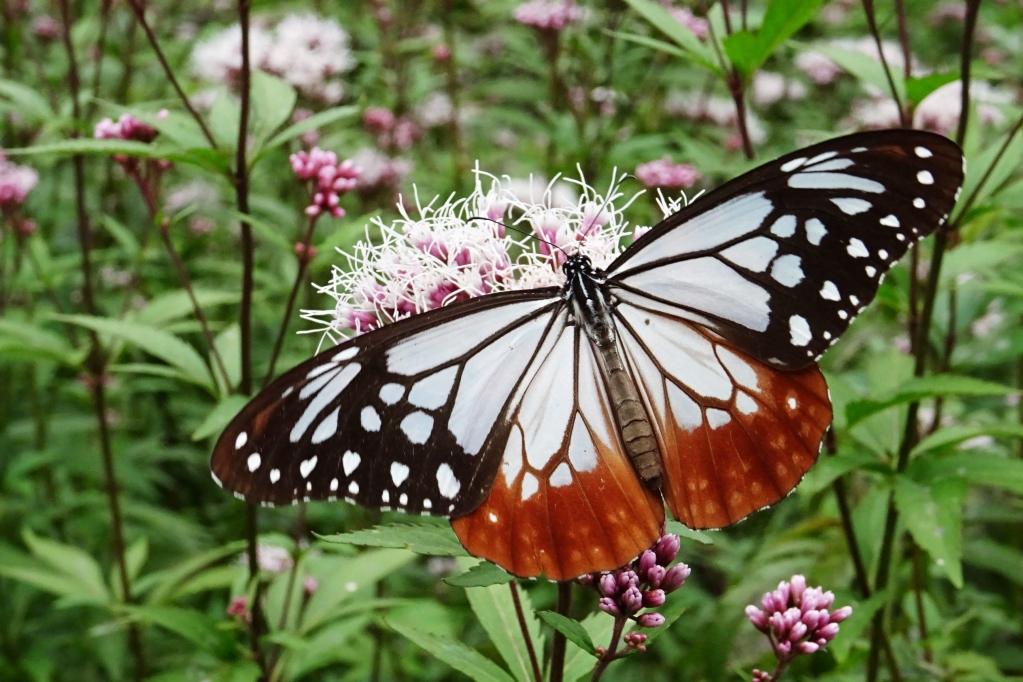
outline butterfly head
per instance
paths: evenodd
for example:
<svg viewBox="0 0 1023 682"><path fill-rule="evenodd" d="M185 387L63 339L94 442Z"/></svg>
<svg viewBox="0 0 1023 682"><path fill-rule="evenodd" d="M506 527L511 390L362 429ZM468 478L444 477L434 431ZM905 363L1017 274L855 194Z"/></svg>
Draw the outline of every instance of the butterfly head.
<svg viewBox="0 0 1023 682"><path fill-rule="evenodd" d="M571 281L579 276L594 276L596 272L589 257L578 253L569 256L563 265L562 269L568 281Z"/></svg>

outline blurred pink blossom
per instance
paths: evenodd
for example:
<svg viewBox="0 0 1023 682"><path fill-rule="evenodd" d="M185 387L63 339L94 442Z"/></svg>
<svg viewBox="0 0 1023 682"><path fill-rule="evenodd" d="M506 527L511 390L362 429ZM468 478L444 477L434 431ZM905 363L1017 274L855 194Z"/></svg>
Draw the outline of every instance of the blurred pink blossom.
<svg viewBox="0 0 1023 682"><path fill-rule="evenodd" d="M4 154L0 150L0 210L9 211L23 204L27 196L38 183L39 176L36 170L28 166L15 164L7 160Z"/></svg>
<svg viewBox="0 0 1023 682"><path fill-rule="evenodd" d="M795 101L804 99L807 93L806 86L801 81L787 78L783 74L760 70L753 76L750 93L752 101L759 106L766 107L783 100Z"/></svg>
<svg viewBox="0 0 1023 682"><path fill-rule="evenodd" d="M708 20L695 14L688 7L676 7L671 0L662 0L661 4L667 9L674 19L687 28L698 38L702 40L708 36L709 32L709 24Z"/></svg>
<svg viewBox="0 0 1023 682"><path fill-rule="evenodd" d="M514 10L513 15L516 21L520 23L542 31L559 32L568 26L581 20L584 14L582 9L572 0L531 0L521 4Z"/></svg>
<svg viewBox="0 0 1023 682"><path fill-rule="evenodd" d="M673 162L669 157L664 158L643 163L636 168L635 173L636 178L644 185L649 188L684 189L691 187L702 177L695 167L689 164Z"/></svg>

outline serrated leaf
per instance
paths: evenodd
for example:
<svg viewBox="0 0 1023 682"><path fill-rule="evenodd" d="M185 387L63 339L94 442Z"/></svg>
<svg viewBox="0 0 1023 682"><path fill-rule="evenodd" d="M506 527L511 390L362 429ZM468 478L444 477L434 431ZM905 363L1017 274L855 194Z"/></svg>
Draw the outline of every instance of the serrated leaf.
<svg viewBox="0 0 1023 682"><path fill-rule="evenodd" d="M742 75L750 77L784 42L806 24L815 14L823 0L771 0L768 4L761 26L755 31L739 31L725 38L723 42L729 59Z"/></svg>
<svg viewBox="0 0 1023 682"><path fill-rule="evenodd" d="M228 423L245 405L248 401L248 397L237 395L230 395L217 403L191 435L193 441L203 440L221 432Z"/></svg>
<svg viewBox="0 0 1023 682"><path fill-rule="evenodd" d="M930 434L921 440L911 451L911 456L915 457L923 453L952 446L977 437L984 436L999 437L1017 439L1023 438L1023 424L1013 423L1002 423L998 424L978 425L955 425L942 428Z"/></svg>
<svg viewBox="0 0 1023 682"><path fill-rule="evenodd" d="M700 41L692 31L677 20L665 7L650 0L625 0L629 5L656 29L668 37L683 50L688 57L711 72L717 74L721 74L721 69L709 48Z"/></svg>
<svg viewBox="0 0 1023 682"><path fill-rule="evenodd" d="M211 388L209 372L202 358L191 346L172 334L152 326L136 322L81 315L58 315L56 319L91 329L99 334L123 340L160 359L179 370L191 381L204 387Z"/></svg>
<svg viewBox="0 0 1023 682"><path fill-rule="evenodd" d="M492 585L506 584L515 578L491 562L483 561L462 573L444 578L445 583L457 587L484 587Z"/></svg>
<svg viewBox="0 0 1023 682"><path fill-rule="evenodd" d="M449 526L431 523L394 523L380 525L367 529L320 537L327 542L352 544L362 546L397 548L407 549L415 553L434 556L469 556Z"/></svg>
<svg viewBox="0 0 1023 682"><path fill-rule="evenodd" d="M479 682L514 682L513 678L492 661L483 656L458 640L423 632L411 627L384 619L384 623L390 628L454 669Z"/></svg>
<svg viewBox="0 0 1023 682"><path fill-rule="evenodd" d="M904 382L888 395L883 398L852 401L848 404L846 412L847 423L850 427L868 417L896 405L939 396L959 396L963 397L978 396L1004 396L1016 394L1020 391L1013 387L967 376L947 374L937 374L928 376L910 379Z"/></svg>
<svg viewBox="0 0 1023 682"><path fill-rule="evenodd" d="M930 486L923 486L906 476L898 476L895 487L895 502L903 521L916 543L934 559L935 563L949 578L955 587L960 588L963 584L961 561L962 553L962 502L964 494L964 486L961 481L951 480L939 481Z"/></svg>
<svg viewBox="0 0 1023 682"><path fill-rule="evenodd" d="M553 611L540 611L537 615L547 625L564 635L567 639L575 644L582 650L596 657L595 647L587 631L579 622Z"/></svg>
<svg viewBox="0 0 1023 682"><path fill-rule="evenodd" d="M538 657L544 647L544 638L527 590L516 584L528 635L524 634L517 617L511 592L512 585L494 585L486 587L466 588L465 593L474 614L515 678L525 682L533 679L532 667L525 638L529 638ZM462 558L457 561L461 567L466 568L480 561L470 558Z"/></svg>

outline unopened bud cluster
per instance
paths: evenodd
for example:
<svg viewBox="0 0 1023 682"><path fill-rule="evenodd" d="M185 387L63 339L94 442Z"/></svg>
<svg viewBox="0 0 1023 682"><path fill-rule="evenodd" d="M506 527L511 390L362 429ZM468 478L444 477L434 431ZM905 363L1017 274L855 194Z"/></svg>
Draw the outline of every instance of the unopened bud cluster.
<svg viewBox="0 0 1023 682"><path fill-rule="evenodd" d="M293 172L298 179L311 182L311 192L310 201L304 212L311 217L316 217L325 212L337 218L343 217L346 213L340 205L340 196L354 189L359 175L359 170L351 160L338 161L337 154L315 147L308 151L300 151L291 155L290 162Z"/></svg>
<svg viewBox="0 0 1023 682"><path fill-rule="evenodd" d="M668 534L659 539L653 547L643 552L630 566L607 573L585 576L580 581L594 586L600 594L598 606L602 611L617 618L628 618L634 620L640 627L655 628L664 624L666 617L654 610L664 605L668 595L683 585L691 572L689 566L682 562L671 565L679 553L680 541L678 535ZM623 637L627 647L644 651L647 635L637 632L630 632Z"/></svg>
<svg viewBox="0 0 1023 682"><path fill-rule="evenodd" d="M840 623L851 615L853 608L846 606L831 611L836 595L819 587L808 588L804 575L794 575L790 580L780 582L777 589L764 594L761 601L762 609L752 605L746 607L746 615L756 628L768 636L778 660L785 663L800 655L811 654L825 647L838 633ZM769 680L771 676L763 677L763 671L754 671L754 680L760 679Z"/></svg>

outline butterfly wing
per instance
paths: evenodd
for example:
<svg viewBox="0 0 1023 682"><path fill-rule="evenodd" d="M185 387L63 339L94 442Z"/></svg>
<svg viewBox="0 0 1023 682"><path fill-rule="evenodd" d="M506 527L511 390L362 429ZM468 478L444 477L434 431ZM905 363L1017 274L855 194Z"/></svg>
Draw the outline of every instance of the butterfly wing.
<svg viewBox="0 0 1023 682"><path fill-rule="evenodd" d="M826 382L816 365L793 371L781 371L746 354L720 336L675 314L670 307L656 304L645 306L622 303L616 307L615 316L620 342L647 409L662 455L664 498L675 517L691 528L720 528L739 521L753 511L775 503L789 493L818 458L819 446L832 417Z"/></svg>
<svg viewBox="0 0 1023 682"><path fill-rule="evenodd" d="M709 328L759 360L784 369L808 368L846 329L858 313L872 300L883 276L911 246L947 220L963 180L963 158L960 148L944 137L920 131L900 130L855 134L823 142L779 158L729 182L665 220L624 252L609 268L609 283L619 299L638 304L661 303L686 319Z"/></svg>
<svg viewBox="0 0 1023 682"><path fill-rule="evenodd" d="M551 580L567 580L592 571L612 569L627 562L655 542L663 526L664 509L662 500L641 483L626 455L588 338L564 313L531 365L509 411L510 432L493 438L487 448L501 458L500 469L484 502L470 514L454 519L451 524L463 545L473 554L492 561L520 576L544 575Z"/></svg>
<svg viewBox="0 0 1023 682"><path fill-rule="evenodd" d="M511 426L503 419L506 406L563 305L556 288L494 294L412 317L347 341L304 362L275 380L235 417L217 441L210 465L215 481L250 502L277 504L314 499L343 499L366 506L448 516L468 513L484 500L501 459L483 448L488 439L506 436Z"/></svg>

